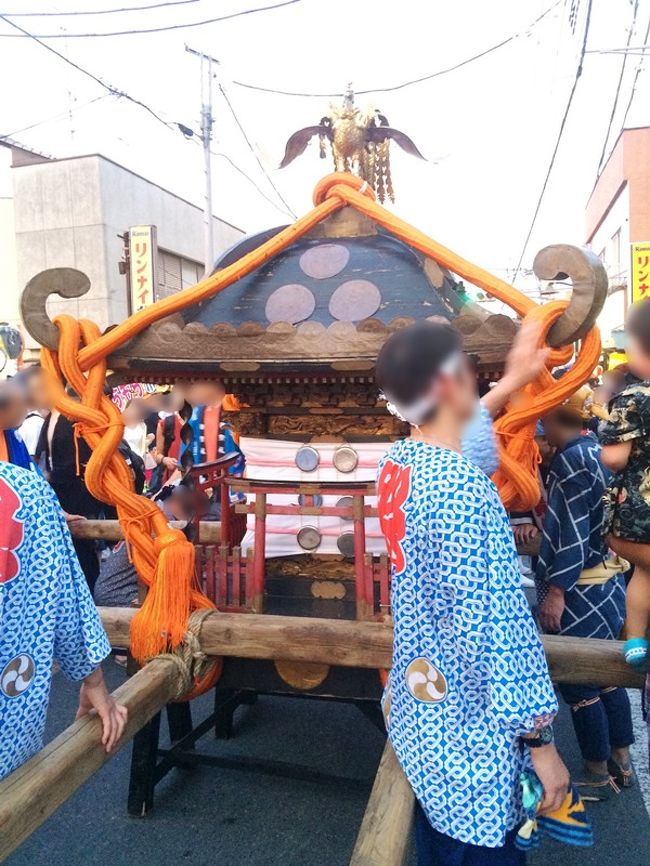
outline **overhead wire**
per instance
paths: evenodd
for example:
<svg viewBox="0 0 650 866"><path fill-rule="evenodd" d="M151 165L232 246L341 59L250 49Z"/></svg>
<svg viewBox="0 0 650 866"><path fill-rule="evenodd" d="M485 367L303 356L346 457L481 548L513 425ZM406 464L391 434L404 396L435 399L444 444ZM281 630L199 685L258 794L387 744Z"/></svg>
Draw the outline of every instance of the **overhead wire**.
<svg viewBox="0 0 650 866"><path fill-rule="evenodd" d="M578 62L574 79L559 129L549 164L533 215L514 274L513 281L515 281L521 268L524 257L541 208L551 174L554 166L575 94L582 74L588 36L590 28L593 0L588 0L583 37Z"/></svg>
<svg viewBox="0 0 650 866"><path fill-rule="evenodd" d="M271 199L261 188L253 178L242 169L225 153L211 150L210 153L214 156L226 160L234 170L244 177L270 205L280 212L288 215L292 218L295 218L295 214L291 211L287 210Z"/></svg>
<svg viewBox="0 0 650 866"><path fill-rule="evenodd" d="M30 130L45 124L69 117L71 111L76 112L81 110L101 100L108 98L112 94L104 93L84 103L77 105L53 115L44 118L29 125L5 134L0 134L0 139L7 139L12 138L16 135Z"/></svg>
<svg viewBox="0 0 650 866"><path fill-rule="evenodd" d="M297 215L290 206L282 194L273 181L246 132L226 92L220 83L219 88L227 105L246 143L263 173L274 190L279 199L294 219L297 219Z"/></svg>
<svg viewBox="0 0 650 866"><path fill-rule="evenodd" d="M166 2L160 2L147 5L95 10L57 11L36 12L32 11L28 12L2 13L8 17L14 18L35 17L64 17L98 15L138 12L166 7L194 4L202 0L166 0Z"/></svg>
<svg viewBox="0 0 650 866"><path fill-rule="evenodd" d="M269 11L303 2L303 0L285 0L275 4L248 9L217 17L194 22L188 22L148 28L132 29L94 33L77 33L64 31L56 33L36 34L29 34L32 38L47 39L98 38L138 35L166 32L197 27L237 18L261 12ZM0 34L0 37L9 38L24 38L19 34ZM0 17L7 20L11 17L3 13Z"/></svg>
<svg viewBox="0 0 650 866"><path fill-rule="evenodd" d="M596 175L600 175L601 169L604 163L613 123L617 109L623 81L627 64L628 55L623 52L623 58L619 74L612 107L610 114L606 133L598 164ZM627 48L630 45L633 35L638 14L639 0L634 0L632 19L627 39Z"/></svg>
<svg viewBox="0 0 650 866"><path fill-rule="evenodd" d="M108 95L124 98L146 111L169 130L175 132L178 124L166 121L150 106L122 90L104 82L101 78L68 58L27 31L14 22L8 20L4 14L0 12L0 19L22 31L47 50L71 66L103 87L108 93L89 101L94 102ZM263 171L287 212L295 219L296 215L273 183L250 143L236 115L232 106L223 93L228 105L240 129ZM237 166L232 159L225 154L214 153L214 155L223 157L243 176L250 182L267 201L275 207L278 207L258 186L254 180L247 175L245 171ZM42 120L7 135L0 135L0 139L5 139L48 121Z"/></svg>
<svg viewBox="0 0 650 866"><path fill-rule="evenodd" d="M69 58L65 55L43 41L20 25L12 21L5 15L0 12L0 19L26 36L33 40L42 47L78 71L98 84L110 93L117 96L125 99L139 106L145 110L159 122L169 129L172 125L165 120L161 116L145 103L120 89L108 84L96 75Z"/></svg>
<svg viewBox="0 0 650 866"><path fill-rule="evenodd" d="M428 81L455 71L488 55L515 40L538 24L565 0L557 0L533 21L523 29L503 39L497 43L479 52L452 65L423 76L405 81L395 85L385 87L371 88L355 91L355 95L365 95L398 91L410 86ZM332 92L306 92L292 91L260 85L253 84L233 79L232 84L246 89L286 96L313 98L336 98L344 95L344 91Z"/></svg>
<svg viewBox="0 0 650 866"><path fill-rule="evenodd" d="M622 121L621 128L624 129L630 109L633 103L636 92L636 87L647 55L644 51L637 66L628 102ZM650 16L649 14L644 40L644 45L648 43L648 38L650 38Z"/></svg>

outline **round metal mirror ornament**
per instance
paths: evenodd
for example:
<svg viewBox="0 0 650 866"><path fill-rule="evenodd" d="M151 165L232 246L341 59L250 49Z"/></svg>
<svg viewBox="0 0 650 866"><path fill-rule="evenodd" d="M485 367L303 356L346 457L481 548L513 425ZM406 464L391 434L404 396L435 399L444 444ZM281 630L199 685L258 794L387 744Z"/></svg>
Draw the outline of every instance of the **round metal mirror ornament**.
<svg viewBox="0 0 650 866"><path fill-rule="evenodd" d="M317 468L320 462L320 454L316 449L308 445L304 445L299 448L295 456L295 464L302 472L312 472Z"/></svg>
<svg viewBox="0 0 650 866"><path fill-rule="evenodd" d="M297 535L297 541L301 548L308 551L315 550L320 545L322 538L321 534L317 528L312 526L304 526L299 531Z"/></svg>
<svg viewBox="0 0 650 866"><path fill-rule="evenodd" d="M340 445L335 449L333 457L333 462L336 469L343 473L349 473L355 470L358 464L359 460L358 454L355 449L348 445Z"/></svg>
<svg viewBox="0 0 650 866"><path fill-rule="evenodd" d="M353 496L343 496L338 499L336 503L337 508L347 508L351 509L353 504ZM352 519L352 513L346 516L342 516L341 519L348 520Z"/></svg>
<svg viewBox="0 0 650 866"><path fill-rule="evenodd" d="M345 531L337 538L337 546L341 554L347 558L352 558L354 555L354 532L350 531Z"/></svg>
<svg viewBox="0 0 650 866"><path fill-rule="evenodd" d="M322 495L318 494L311 495L307 494L299 494L298 498L298 502L299 506L304 507L315 507L320 508L323 504L323 499Z"/></svg>

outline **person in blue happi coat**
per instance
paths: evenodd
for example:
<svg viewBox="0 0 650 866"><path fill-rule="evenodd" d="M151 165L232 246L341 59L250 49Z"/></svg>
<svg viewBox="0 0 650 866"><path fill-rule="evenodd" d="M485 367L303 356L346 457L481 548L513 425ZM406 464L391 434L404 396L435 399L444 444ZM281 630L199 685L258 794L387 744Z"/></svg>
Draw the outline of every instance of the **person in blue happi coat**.
<svg viewBox="0 0 650 866"><path fill-rule="evenodd" d="M625 618L625 572L630 564L610 553L604 534L604 496L611 476L600 460L600 446L595 436L585 429L593 416L607 418L606 410L594 403L590 389L583 388L543 420L547 441L557 448L547 479L547 507L536 577L540 622L545 632L579 637L617 640ZM573 724L585 766L584 777L577 783L583 795L603 800L634 782L629 747L634 741L629 700L625 690L617 687L601 688L588 684L562 684L559 690L570 707Z"/></svg>

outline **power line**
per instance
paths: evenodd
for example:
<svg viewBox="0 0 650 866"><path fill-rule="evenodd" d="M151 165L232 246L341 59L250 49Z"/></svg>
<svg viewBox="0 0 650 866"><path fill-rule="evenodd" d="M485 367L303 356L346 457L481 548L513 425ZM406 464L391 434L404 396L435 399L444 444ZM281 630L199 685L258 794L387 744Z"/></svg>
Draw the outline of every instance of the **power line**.
<svg viewBox="0 0 650 866"><path fill-rule="evenodd" d="M194 4L202 0L167 0L167 2L161 2L148 5L97 10L60 11L52 12L32 12L0 13L11 18L36 17L64 17L98 15L137 12L181 5Z"/></svg>
<svg viewBox="0 0 650 866"><path fill-rule="evenodd" d="M0 19L33 38L37 43L100 85L111 95L124 98L144 109L170 131L175 131L176 125L163 120L161 116L147 104L112 86L107 84L100 78L72 61L64 55L42 42L17 24L8 20L4 14L0 13ZM275 207L279 207L258 187L255 181L251 178L226 154L217 153L213 155L226 159L232 166L236 170L250 182L267 201ZM258 162L289 214L295 219L296 216L281 195L266 172L258 158ZM7 135L1 135L0 138L6 139L16 134L30 129L56 118L48 118L30 125ZM227 103L237 122L242 133L246 137L233 109L224 93ZM90 101L87 105L105 98L105 94ZM246 139L249 146L257 158L250 142Z"/></svg>
<svg viewBox="0 0 650 866"><path fill-rule="evenodd" d="M105 93L90 100L80 105L75 106L71 108L33 123L29 125L13 131L7 134L0 135L1 139L13 138L14 136L37 127L60 119L69 117L71 111L77 112L95 103L108 97L111 94Z"/></svg>
<svg viewBox="0 0 650 866"><path fill-rule="evenodd" d="M558 0L541 14L524 29L505 38L494 45L453 65L421 77L409 80L392 86L359 90L355 90L355 95L363 95L392 92L448 74L486 56L518 38L523 34L538 24L559 5L564 1ZM291 91L262 86L236 80L231 83L240 87L262 92L294 97L335 98L344 95L343 91L320 93Z"/></svg>
<svg viewBox="0 0 650 866"><path fill-rule="evenodd" d="M533 216L513 278L514 283L520 270L524 256L538 217L551 174L553 169L572 104L583 69L583 65L590 26L593 0L588 1L583 38L577 67L573 83L561 123L549 165Z"/></svg>
<svg viewBox="0 0 650 866"><path fill-rule="evenodd" d="M630 95L623 118L621 126L624 130L628 114L633 103L636 92L636 86L641 73L646 55L643 53L637 67ZM646 29L644 40L644 44L648 43L648 38L650 38L650 15L649 15L647 28Z"/></svg>
<svg viewBox="0 0 650 866"><path fill-rule="evenodd" d="M0 12L0 19L15 29L19 30L23 35L28 37L48 51L75 69L94 81L111 94L120 97L124 98L144 109L160 123L169 128L172 126L151 108L143 102L125 92L106 83L100 78L93 73L78 64L28 31L18 24L12 21L5 15Z"/></svg>
<svg viewBox="0 0 650 866"><path fill-rule="evenodd" d="M617 84L613 103L610 115L606 134L597 168L596 175L599 175L604 162L611 131L617 108L628 57L627 53L623 53L623 58ZM628 33L627 46L629 48L633 35L638 12L639 0L635 0L630 28Z"/></svg>
<svg viewBox="0 0 650 866"><path fill-rule="evenodd" d="M241 17L260 12L268 11L296 4L303 0L286 0L276 4L249 9L214 18L193 22L175 24L151 28L135 29L96 33L74 33L64 32L44 34L28 34L33 38L45 39L76 38L99 38L147 34L164 32L197 27ZM22 38L21 34L0 34L4 38ZM0 17L11 23L5 13L1 14Z"/></svg>
<svg viewBox="0 0 650 866"><path fill-rule="evenodd" d="M295 220L297 216L276 186L258 155L235 111L233 106L222 85L218 86L230 111L240 131L259 166L280 200L290 214L291 214Z"/></svg>
<svg viewBox="0 0 650 866"><path fill-rule="evenodd" d="M281 213L286 213L295 219L295 214L281 207L267 195L260 187L253 178L252 178L242 169L226 154L222 152L210 151L213 156L224 159L229 163L231 167L246 179L268 203Z"/></svg>

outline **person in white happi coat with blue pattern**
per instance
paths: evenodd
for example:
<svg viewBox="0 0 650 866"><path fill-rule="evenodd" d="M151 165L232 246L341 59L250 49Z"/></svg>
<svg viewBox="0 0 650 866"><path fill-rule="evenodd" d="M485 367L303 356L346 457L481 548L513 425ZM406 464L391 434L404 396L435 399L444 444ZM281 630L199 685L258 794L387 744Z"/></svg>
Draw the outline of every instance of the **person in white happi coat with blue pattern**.
<svg viewBox="0 0 650 866"><path fill-rule="evenodd" d="M390 740L417 798L416 839L419 866L520 866L526 856L514 846L514 835L522 817L519 774L531 761L544 788L543 811L558 809L565 799L570 778L553 744L551 726L557 706L541 643L521 586L512 530L496 489L479 464L483 460L476 439L484 443L492 437L485 411L476 414L475 380L462 353L460 335L446 325L427 320L395 333L385 344L377 361L376 378L388 402L388 409L412 425L411 437L396 443L382 461L378 478L378 509L392 564L392 610L394 618L393 665L383 702ZM539 372L546 356L536 349L539 332L525 327L514 349L500 385L483 400L494 408ZM472 454L461 455L463 428L473 418L480 430L471 437Z"/></svg>
<svg viewBox="0 0 650 866"><path fill-rule="evenodd" d="M117 704L107 692L100 663L110 652L110 647L75 552L63 512L52 489L38 472L0 461L0 780L41 749L54 660L68 678L82 682L77 717L95 710L102 722L102 743L109 752L123 733L127 716L126 708Z"/></svg>

